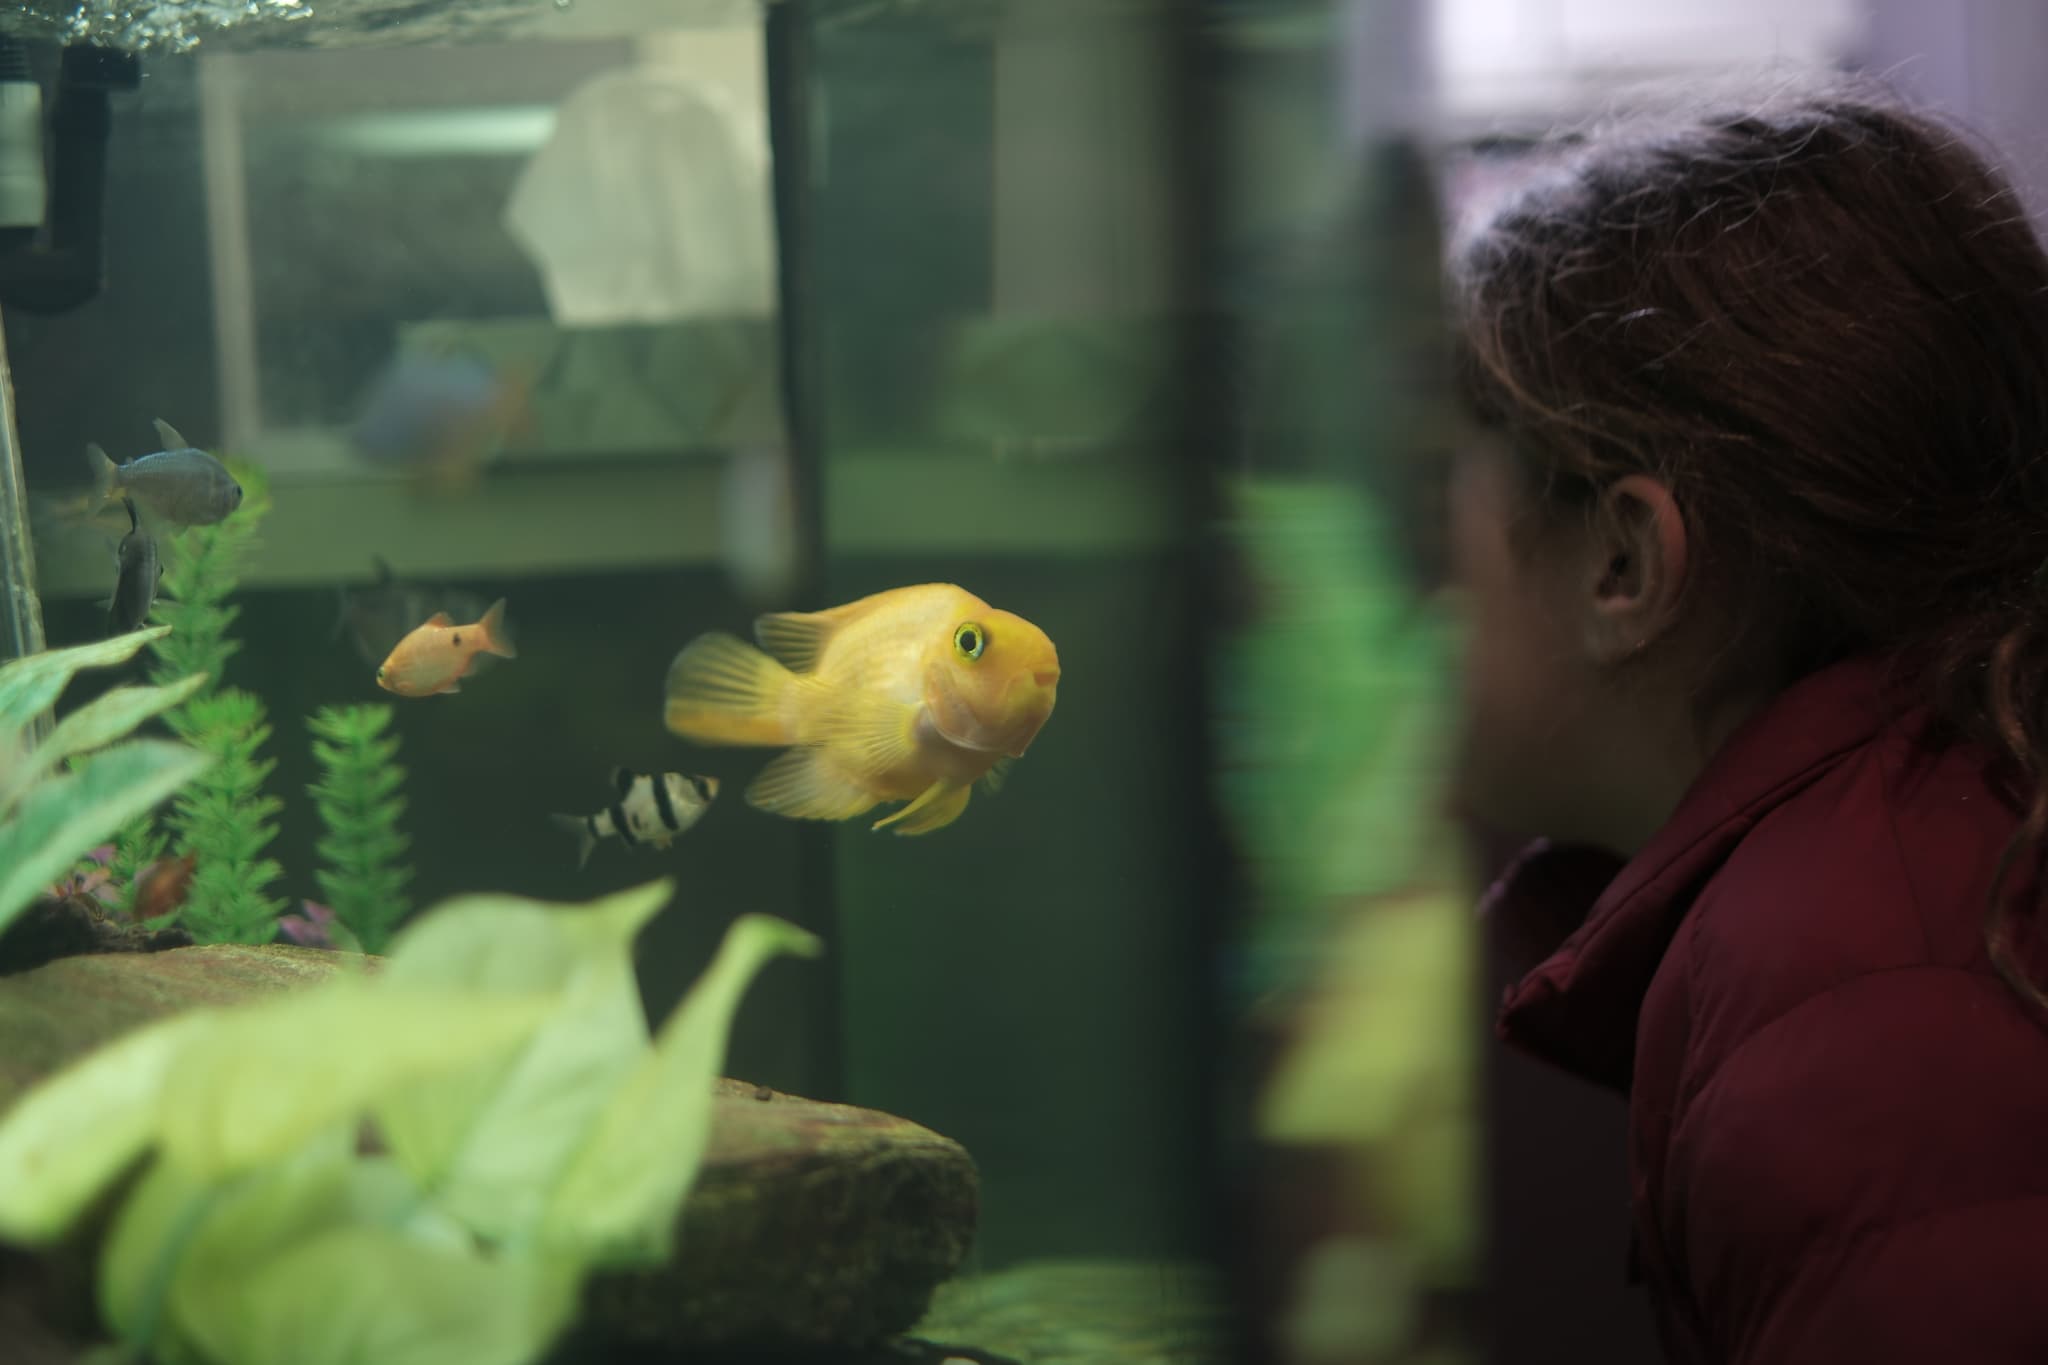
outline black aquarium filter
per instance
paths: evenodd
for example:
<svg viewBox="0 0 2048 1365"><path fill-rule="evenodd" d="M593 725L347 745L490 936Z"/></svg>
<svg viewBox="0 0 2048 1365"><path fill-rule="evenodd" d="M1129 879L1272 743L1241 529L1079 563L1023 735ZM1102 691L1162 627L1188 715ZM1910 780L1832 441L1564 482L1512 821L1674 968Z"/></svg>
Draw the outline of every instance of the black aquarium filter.
<svg viewBox="0 0 2048 1365"><path fill-rule="evenodd" d="M62 313L98 295L104 281L104 198L111 92L136 89L140 80L139 62L131 52L79 43L63 49L47 107L27 45L0 37L0 307L44 315Z"/></svg>
<svg viewBox="0 0 2048 1365"><path fill-rule="evenodd" d="M0 252L32 245L47 211L47 184L44 161L42 87L33 74L26 49L20 42L0 36Z"/></svg>

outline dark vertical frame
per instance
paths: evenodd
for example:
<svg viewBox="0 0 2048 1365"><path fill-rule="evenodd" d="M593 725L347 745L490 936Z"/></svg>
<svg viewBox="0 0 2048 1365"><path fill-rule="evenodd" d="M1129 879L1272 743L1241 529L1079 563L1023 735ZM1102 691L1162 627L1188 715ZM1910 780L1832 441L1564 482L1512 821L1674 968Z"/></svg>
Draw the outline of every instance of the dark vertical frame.
<svg viewBox="0 0 2048 1365"><path fill-rule="evenodd" d="M1188 598L1169 676L1185 679L1185 686L1163 700L1196 761L1185 807L1188 884L1201 890L1189 906L1189 931L1181 940L1186 959L1160 966L1193 984L1179 1030L1207 1065L1186 1125L1204 1195L1199 1251L1215 1265L1228 1266L1246 1233L1231 1160L1248 1119L1229 1061L1238 1042L1223 969L1238 933L1243 890L1213 775L1217 769L1213 665L1233 573L1223 529L1222 479L1231 466L1239 415L1228 367L1237 350L1224 298L1221 225L1231 185L1223 97L1227 52L1220 38L1220 0L1165 0L1165 37L1172 54L1164 92L1171 112L1176 270L1174 287L1182 325L1175 330L1177 393L1185 396L1165 458L1178 462L1176 519L1185 529L1178 553Z"/></svg>
<svg viewBox="0 0 2048 1365"><path fill-rule="evenodd" d="M764 50L777 263L779 374L786 435L792 460L798 555L793 596L802 603L823 602L825 477L823 385L813 206L810 191L815 6L810 0L786 0L764 6ZM842 984L837 966L820 973L809 1011L810 1090L815 1098L837 1100L844 1097ZM838 940L839 919L832 828L811 825L800 831L796 884L807 924L830 944Z"/></svg>

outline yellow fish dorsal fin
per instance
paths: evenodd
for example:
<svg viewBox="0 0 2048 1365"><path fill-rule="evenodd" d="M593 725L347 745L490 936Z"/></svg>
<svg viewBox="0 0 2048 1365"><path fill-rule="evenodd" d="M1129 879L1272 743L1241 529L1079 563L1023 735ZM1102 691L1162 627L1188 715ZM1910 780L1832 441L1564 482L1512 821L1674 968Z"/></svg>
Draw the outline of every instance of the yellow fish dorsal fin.
<svg viewBox="0 0 2048 1365"><path fill-rule="evenodd" d="M870 809L879 799L851 777L838 770L819 749L802 747L785 753L766 766L749 785L744 796L749 805L764 812L802 819L845 820Z"/></svg>
<svg viewBox="0 0 2048 1365"><path fill-rule="evenodd" d="M763 649L790 670L799 673L812 671L831 637L853 617L864 604L856 603L813 613L770 613L757 617L754 623L755 638Z"/></svg>
<svg viewBox="0 0 2048 1365"><path fill-rule="evenodd" d="M422 624L431 627L449 627L454 624L452 619L446 611L438 611Z"/></svg>
<svg viewBox="0 0 2048 1365"><path fill-rule="evenodd" d="M894 825L898 835L918 835L942 828L957 819L967 806L972 786L951 783L942 779L934 783L904 807L874 824L874 831Z"/></svg>

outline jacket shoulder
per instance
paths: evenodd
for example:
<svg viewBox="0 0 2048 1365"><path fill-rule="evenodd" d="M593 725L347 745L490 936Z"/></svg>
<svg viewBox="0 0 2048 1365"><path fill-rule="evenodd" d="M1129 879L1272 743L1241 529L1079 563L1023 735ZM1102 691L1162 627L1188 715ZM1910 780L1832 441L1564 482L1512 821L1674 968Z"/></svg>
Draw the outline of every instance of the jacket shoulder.
<svg viewBox="0 0 2048 1365"><path fill-rule="evenodd" d="M2048 1129L2048 1034L1995 978L1956 967L1922 964L1866 973L1804 999L1744 1040L1674 1117L1654 1209L1664 1242L1682 1262L1684 1284L1696 1303L1713 1306L1709 1325L1729 1358L1747 1361L1838 1359L1848 1339L1871 1344L1865 1359L1950 1358L1995 1361L2048 1358L2048 1305L2035 1248L2048 1202L2048 1164L2039 1159L2040 1134ZM1899 1355L1900 1345L1935 1329L1948 1333L1933 1356Z"/></svg>

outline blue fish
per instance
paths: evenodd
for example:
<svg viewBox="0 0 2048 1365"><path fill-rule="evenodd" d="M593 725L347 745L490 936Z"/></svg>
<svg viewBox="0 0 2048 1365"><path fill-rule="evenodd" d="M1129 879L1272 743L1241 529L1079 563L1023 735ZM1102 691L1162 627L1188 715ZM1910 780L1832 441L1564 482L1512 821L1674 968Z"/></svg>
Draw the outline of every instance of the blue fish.
<svg viewBox="0 0 2048 1365"><path fill-rule="evenodd" d="M471 356L407 354L396 358L377 379L348 435L353 451L366 462L459 483L466 481L512 430L530 426L526 382Z"/></svg>
<svg viewBox="0 0 2048 1365"><path fill-rule="evenodd" d="M121 542L117 552L117 577L114 591L105 604L109 609L108 628L110 635L124 634L140 627L146 622L156 597L162 569L154 538L142 528L133 500L125 499L131 529Z"/></svg>
<svg viewBox="0 0 2048 1365"><path fill-rule="evenodd" d="M117 465L97 443L86 446L93 477L95 511L117 498L132 497L162 521L179 527L219 523L240 505L244 491L218 459L192 446L167 423L157 418L154 424L164 448Z"/></svg>

